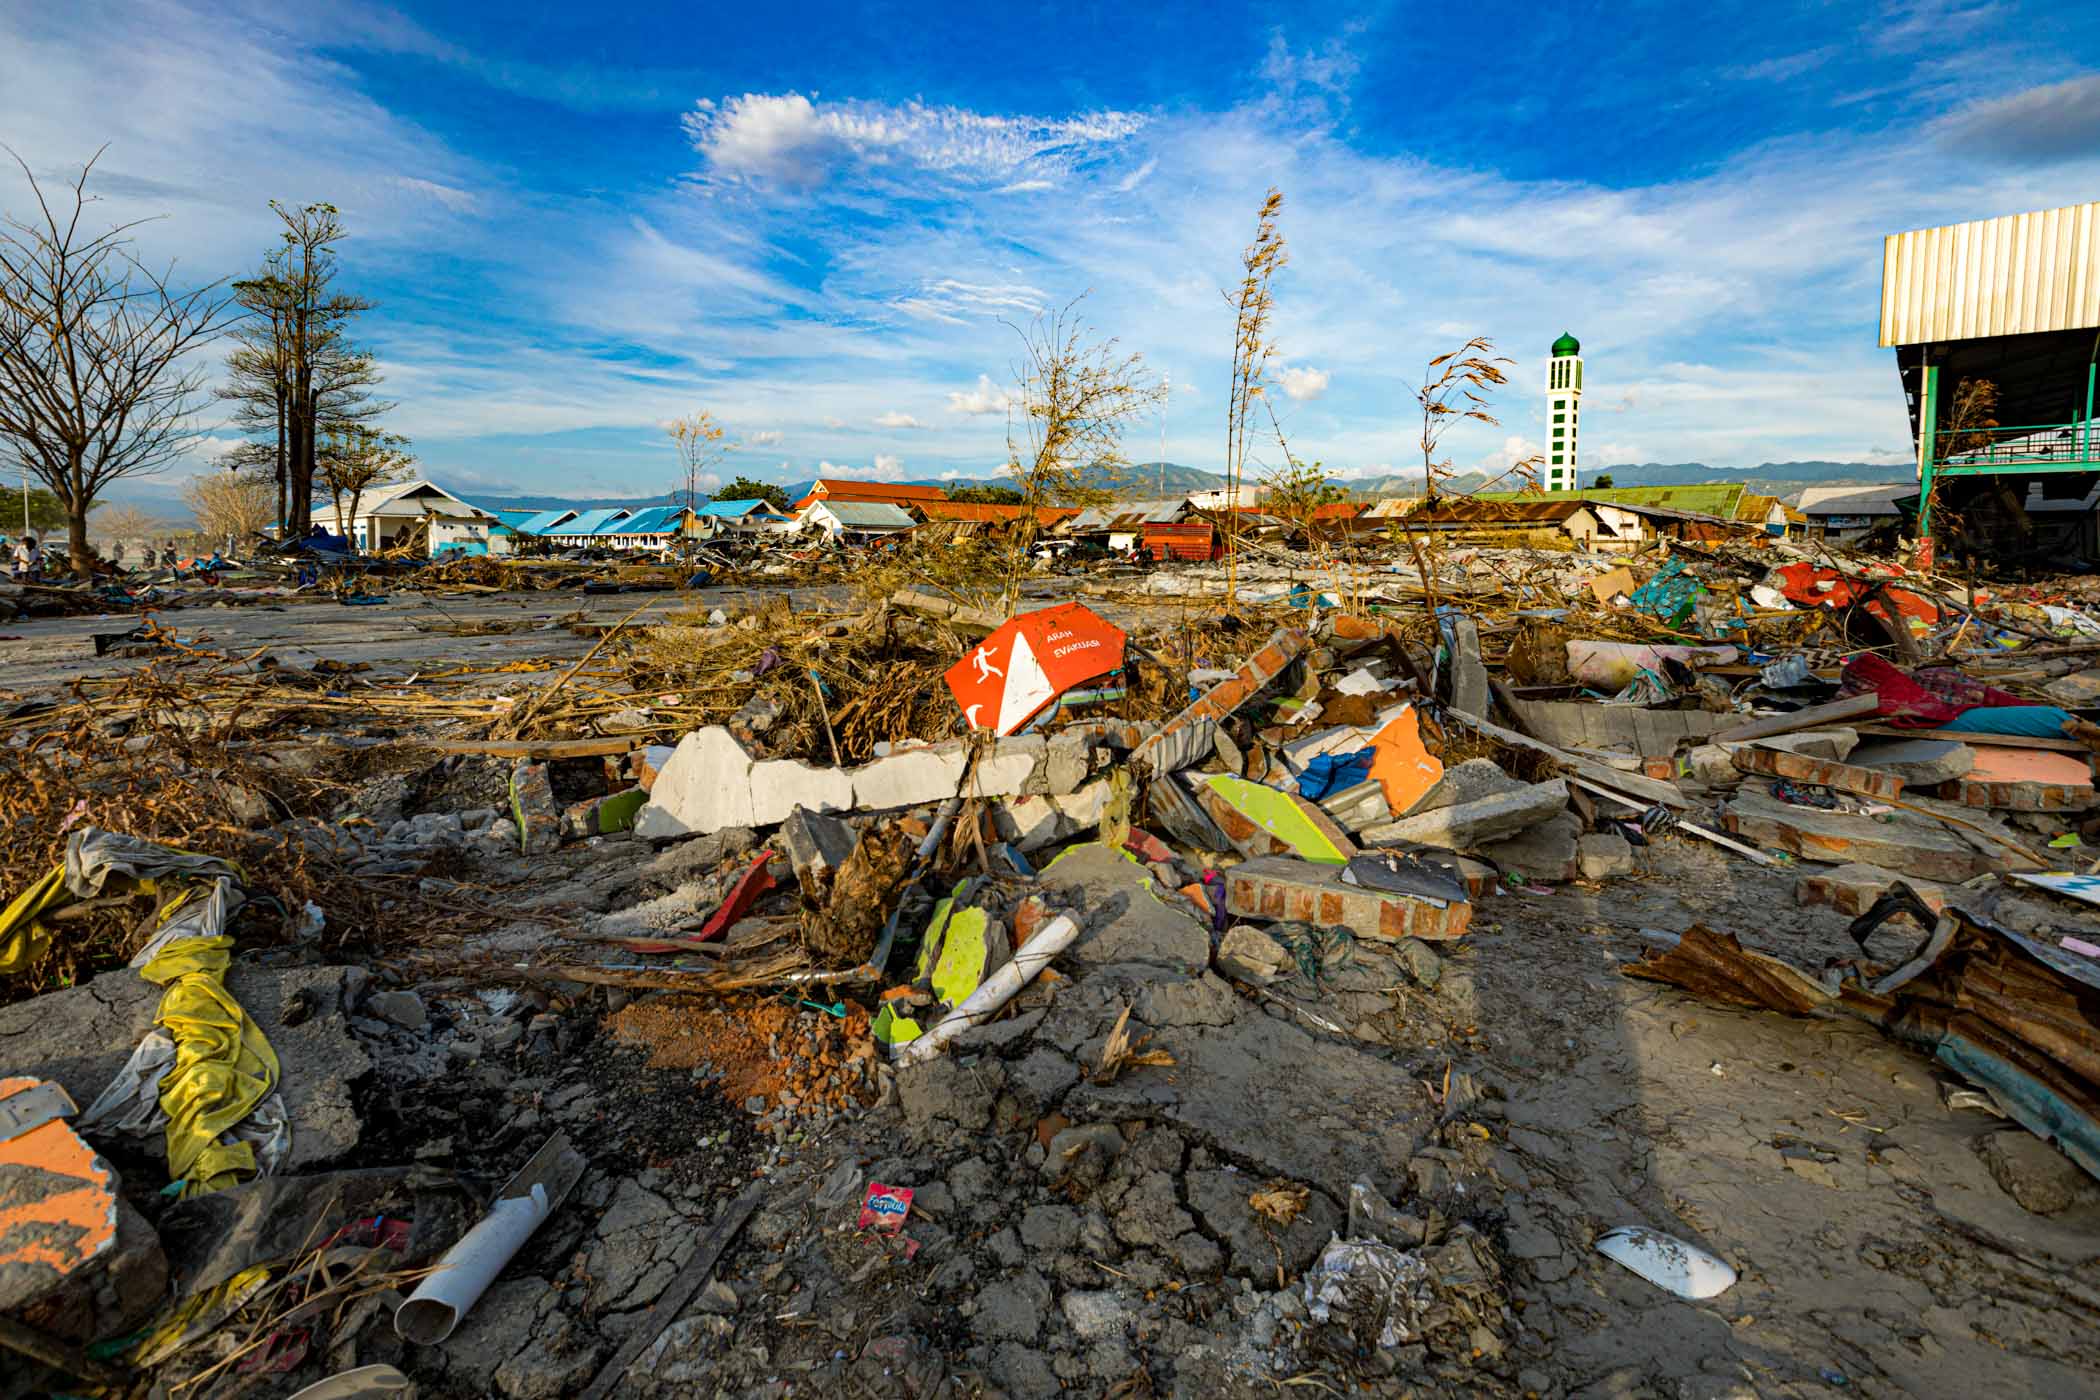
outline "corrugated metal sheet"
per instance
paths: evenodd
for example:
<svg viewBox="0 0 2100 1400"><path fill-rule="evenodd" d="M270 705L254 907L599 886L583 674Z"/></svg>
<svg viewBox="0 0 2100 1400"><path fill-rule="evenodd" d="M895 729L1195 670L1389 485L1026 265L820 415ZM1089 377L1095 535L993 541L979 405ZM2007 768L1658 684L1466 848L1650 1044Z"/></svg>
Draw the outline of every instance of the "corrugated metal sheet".
<svg viewBox="0 0 2100 1400"><path fill-rule="evenodd" d="M1892 235L1885 238L1880 345L1891 346L2100 327L2100 201Z"/></svg>

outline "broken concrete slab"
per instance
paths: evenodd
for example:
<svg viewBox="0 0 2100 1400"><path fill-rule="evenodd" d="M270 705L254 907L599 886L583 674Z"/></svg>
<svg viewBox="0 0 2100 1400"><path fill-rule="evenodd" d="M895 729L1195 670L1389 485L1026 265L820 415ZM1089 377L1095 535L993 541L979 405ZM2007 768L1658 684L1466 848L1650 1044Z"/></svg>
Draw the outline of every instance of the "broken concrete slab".
<svg viewBox="0 0 2100 1400"><path fill-rule="evenodd" d="M1358 852L1355 844L1343 830L1315 804L1293 793L1282 791L1230 775L1207 775L1196 779L1196 797L1235 851L1247 857L1289 853L1307 860L1339 865Z"/></svg>
<svg viewBox="0 0 2100 1400"><path fill-rule="evenodd" d="M355 1148L362 1128L352 1103L351 1084L370 1070L371 1060L349 1031L344 995L346 977L363 970L341 967L260 968L237 961L226 974L226 987L265 1035L281 1062L280 1091L292 1124L292 1149L283 1169L293 1171L330 1162ZM0 1009L0 1062L12 1072L58 1081L77 1104L91 1104L109 1084L153 1023L163 992L127 968L105 973L82 985L53 992ZM157 1156L165 1147L157 1140L148 1145Z"/></svg>
<svg viewBox="0 0 2100 1400"><path fill-rule="evenodd" d="M1891 772L1756 743L1734 747L1731 755L1734 766L1743 773L1774 777L1829 788L1873 799L1894 798L1903 792L1905 779Z"/></svg>
<svg viewBox="0 0 2100 1400"><path fill-rule="evenodd" d="M2084 756L2052 751L1976 743L1970 746L1975 766L1963 777L1941 784L1936 790L1940 798L1973 807L2032 812L2082 812L2100 800L2093 785L2091 762Z"/></svg>
<svg viewBox="0 0 2100 1400"><path fill-rule="evenodd" d="M1556 779L1445 808L1415 814L1365 831L1366 844L1395 844L1409 842L1455 849L1470 848L1516 835L1545 821L1567 807L1567 791L1565 781Z"/></svg>
<svg viewBox="0 0 2100 1400"><path fill-rule="evenodd" d="M1804 872L1796 884L1795 895L1798 903L1825 905L1851 917L1862 915L1894 884L1901 881L1918 893L1928 907L1937 912L1945 907L1949 892L1940 885L1869 864L1855 863L1831 869L1821 869Z"/></svg>
<svg viewBox="0 0 2100 1400"><path fill-rule="evenodd" d="M750 777L754 760L741 743L724 727L710 726L685 734L651 787L650 799L636 818L635 835L648 840L669 840L684 836L708 834L731 827L757 826L754 814Z"/></svg>
<svg viewBox="0 0 2100 1400"><path fill-rule="evenodd" d="M1401 815L1412 816L1462 805L1525 789L1530 784L1509 774L1490 758L1474 758L1446 768L1438 781L1426 791L1414 806Z"/></svg>
<svg viewBox="0 0 2100 1400"><path fill-rule="evenodd" d="M998 739L984 751L970 779L970 793L979 796L1005 796L1029 793L1040 788L1039 775L1047 757L1048 740L1040 734L1025 734Z"/></svg>
<svg viewBox="0 0 2100 1400"><path fill-rule="evenodd" d="M2048 682L2041 687L2044 694L2057 704L2071 708L2081 708L2100 703L2100 669L2089 669L2063 676Z"/></svg>
<svg viewBox="0 0 2100 1400"><path fill-rule="evenodd" d="M888 755L852 771L852 806L870 812L939 803L959 793L968 769L968 750L960 744L945 744Z"/></svg>
<svg viewBox="0 0 2100 1400"><path fill-rule="evenodd" d="M1703 741L1736 721L1734 716L1699 710L1655 710L1633 705L1601 705L1591 701L1546 701L1513 699L1511 707L1525 731L1543 741L1567 749L1628 749L1642 757L1662 757L1674 754L1681 745Z"/></svg>
<svg viewBox="0 0 2100 1400"><path fill-rule="evenodd" d="M1002 839L1012 844L1025 854L1079 836L1098 827L1107 807L1110 786L1106 780L1098 780L1077 792L1065 797L1027 796L1008 800L993 809L994 824Z"/></svg>
<svg viewBox="0 0 2100 1400"><path fill-rule="evenodd" d="M1489 701L1489 681L1485 666L1481 660L1477 621L1470 615L1462 613L1451 619L1450 694L1452 707L1461 713L1478 717L1486 714Z"/></svg>
<svg viewBox="0 0 2100 1400"><path fill-rule="evenodd" d="M1084 929L1062 959L1085 969L1120 963L1146 964L1186 973L1209 967L1211 952L1210 932L1181 907L1167 905L1145 868L1124 854L1092 841L1070 848L1040 871L1039 883L1054 894L1053 903L1077 903L1085 912Z"/></svg>
<svg viewBox="0 0 2100 1400"><path fill-rule="evenodd" d="M1635 867L1633 848L1625 837L1615 832L1583 834L1577 842L1577 866L1585 880L1597 881L1634 873Z"/></svg>
<svg viewBox="0 0 2100 1400"><path fill-rule="evenodd" d="M1462 901L1445 904L1408 894L1378 891L1343 882L1339 867L1318 865L1289 857L1271 856L1248 860L1225 871L1227 911L1236 916L1346 928L1361 937L1390 940L1414 937L1429 940L1457 938L1463 934L1472 916L1472 904Z"/></svg>
<svg viewBox="0 0 2100 1400"><path fill-rule="evenodd" d="M1745 792L1730 800L1722 820L1729 831L1743 839L1789 852L1803 858L1841 865L1865 863L1944 883L1956 883L2004 868L2004 862L1983 854L1967 841L1936 823L1899 817L1886 820L1783 803L1764 794Z"/></svg>
<svg viewBox="0 0 2100 1400"><path fill-rule="evenodd" d="M850 810L857 805L858 788L854 777L841 769L814 766L797 760L772 760L753 763L748 776L751 825L766 826L783 822L798 808L819 812Z"/></svg>
<svg viewBox="0 0 2100 1400"><path fill-rule="evenodd" d="M1784 750L1801 755L1846 761L1861 739L1857 731L1850 728L1836 727L1776 735L1755 742L1764 747Z"/></svg>
<svg viewBox="0 0 2100 1400"><path fill-rule="evenodd" d="M1974 753L1966 743L1944 740L1870 738L1859 744L1846 758L1855 765L1887 770L1902 778L1911 788L1920 788L1962 777L1974 768Z"/></svg>
<svg viewBox="0 0 2100 1400"><path fill-rule="evenodd" d="M1534 882L1558 883L1574 878L1578 868L1579 840L1583 833L1581 818L1571 811L1564 811L1512 838L1482 845L1478 851L1501 870Z"/></svg>
<svg viewBox="0 0 2100 1400"><path fill-rule="evenodd" d="M1235 924L1222 936L1214 961L1216 969L1223 975L1235 981L1258 987L1265 986L1290 972L1293 966L1290 955L1276 940L1249 925Z"/></svg>
<svg viewBox="0 0 2100 1400"><path fill-rule="evenodd" d="M1713 744L1701 744L1690 749L1684 756L1681 769L1682 774L1707 787L1732 787L1740 782L1742 774L1734 765L1731 747Z"/></svg>

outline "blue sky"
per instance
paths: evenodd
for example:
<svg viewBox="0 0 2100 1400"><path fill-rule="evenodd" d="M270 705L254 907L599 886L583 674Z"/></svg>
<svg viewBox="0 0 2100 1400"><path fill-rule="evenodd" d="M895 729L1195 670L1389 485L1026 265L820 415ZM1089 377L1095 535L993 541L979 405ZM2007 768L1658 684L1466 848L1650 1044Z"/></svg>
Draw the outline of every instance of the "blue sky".
<svg viewBox="0 0 2100 1400"><path fill-rule="evenodd" d="M109 4L0 0L0 139L52 174L107 144L98 182L108 216L155 215L140 250L205 279L248 270L272 238L266 200L336 202L352 228L344 280L382 303L363 325L427 471L457 487L591 495L653 494L674 482L663 420L711 408L741 444L731 470L786 481L822 472L897 480L988 475L1003 457L1016 321L1087 292L1086 318L1171 378L1170 408L1132 432L1129 452L1213 468L1222 456L1231 323L1223 297L1265 188L1282 188L1292 264L1276 279L1277 404L1298 453L1348 477L1419 467L1408 395L1426 360L1476 332L1516 359L1498 427L1450 436L1458 466L1501 465L1541 443L1545 346L1565 327L1585 342L1584 466L1640 461L1903 460L1908 436L1890 354L1875 347L1881 234L2100 195L2100 5L1949 0L1882 5L1237 6L690 6ZM0 207L18 207L20 182L0 177Z"/></svg>

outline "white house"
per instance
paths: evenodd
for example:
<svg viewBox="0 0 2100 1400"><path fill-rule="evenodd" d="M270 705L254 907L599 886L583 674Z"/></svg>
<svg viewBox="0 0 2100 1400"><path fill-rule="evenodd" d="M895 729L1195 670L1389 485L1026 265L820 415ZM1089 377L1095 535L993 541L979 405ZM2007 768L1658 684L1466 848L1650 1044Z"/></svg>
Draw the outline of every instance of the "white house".
<svg viewBox="0 0 2100 1400"><path fill-rule="evenodd" d="M917 522L901 507L891 503L829 500L820 499L807 507L798 518L798 528L803 531L818 531L834 539L847 535L864 537L905 533L914 528Z"/></svg>
<svg viewBox="0 0 2100 1400"><path fill-rule="evenodd" d="M347 522L350 537L360 551L377 552L400 545L413 537L421 526L428 525L426 548L432 555L450 549L468 553L506 553L509 549L508 530L491 531L502 523L495 514L469 502L423 477L364 492L356 501L356 515ZM351 501L340 497L334 504L339 520L350 511ZM332 523L325 512L316 512L325 523Z"/></svg>

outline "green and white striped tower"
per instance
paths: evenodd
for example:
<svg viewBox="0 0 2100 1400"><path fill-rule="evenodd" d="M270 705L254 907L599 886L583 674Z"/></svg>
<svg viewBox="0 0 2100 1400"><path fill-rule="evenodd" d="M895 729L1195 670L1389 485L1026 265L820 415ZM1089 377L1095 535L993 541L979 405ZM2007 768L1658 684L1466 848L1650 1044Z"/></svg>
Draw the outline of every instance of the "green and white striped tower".
<svg viewBox="0 0 2100 1400"><path fill-rule="evenodd" d="M1577 447L1579 423L1579 404L1583 386L1583 364L1577 339L1564 331L1551 347L1548 384L1549 446L1545 471L1545 489L1549 492L1572 492L1578 488Z"/></svg>

